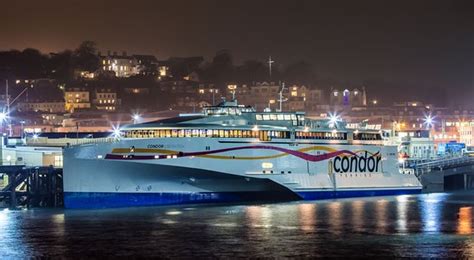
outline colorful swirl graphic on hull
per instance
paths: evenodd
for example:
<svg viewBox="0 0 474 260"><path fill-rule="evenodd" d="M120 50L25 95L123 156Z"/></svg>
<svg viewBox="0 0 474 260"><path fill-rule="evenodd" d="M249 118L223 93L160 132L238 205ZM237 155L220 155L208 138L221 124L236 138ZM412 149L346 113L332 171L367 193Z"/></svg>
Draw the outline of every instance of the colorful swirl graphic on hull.
<svg viewBox="0 0 474 260"><path fill-rule="evenodd" d="M380 152L373 153L363 150L353 152L348 150L338 150L323 146L313 146L297 150L293 150L274 146L256 145L252 146L244 146L194 152L182 152L163 149L139 148L117 148L113 149L112 154L107 154L105 159L122 160L149 160L164 159L188 157L196 157L214 159L250 160L272 159L290 155L312 162L317 162L327 160L335 157L340 158L351 157L355 158L364 157L374 157L380 158ZM263 156L252 156L254 157L244 156L216 155L216 154L248 149L255 150L272 150L282 152L275 155ZM326 151L328 153L315 155L306 152L317 150ZM142 155L143 153L151 154L153 155Z"/></svg>

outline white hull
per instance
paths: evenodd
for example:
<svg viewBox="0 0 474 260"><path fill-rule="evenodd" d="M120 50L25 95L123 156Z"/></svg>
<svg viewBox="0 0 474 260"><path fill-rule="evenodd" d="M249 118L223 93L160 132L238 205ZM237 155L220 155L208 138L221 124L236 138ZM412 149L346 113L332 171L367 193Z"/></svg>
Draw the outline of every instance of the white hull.
<svg viewBox="0 0 474 260"><path fill-rule="evenodd" d="M416 193L421 191L421 185L414 175L399 173L396 157L396 146L333 144L328 139L317 142L303 141L279 141L260 142L256 139L248 139L193 137L195 138L167 138L123 139L116 142L66 147L64 154L64 187L66 207L72 208L122 206L223 201L258 198L272 199L293 198L314 199L323 198Z"/></svg>

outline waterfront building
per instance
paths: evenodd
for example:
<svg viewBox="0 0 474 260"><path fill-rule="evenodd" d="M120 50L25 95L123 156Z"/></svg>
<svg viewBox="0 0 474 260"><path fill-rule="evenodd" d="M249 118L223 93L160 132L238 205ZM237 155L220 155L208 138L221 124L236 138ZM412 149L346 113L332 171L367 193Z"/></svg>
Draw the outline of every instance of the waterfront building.
<svg viewBox="0 0 474 260"><path fill-rule="evenodd" d="M474 146L474 121L471 121L467 122L462 122L459 124L459 128L460 142L466 144L466 146L470 147Z"/></svg>
<svg viewBox="0 0 474 260"><path fill-rule="evenodd" d="M91 108L90 97L90 91L84 88L70 88L65 90L65 107L67 111L72 112L73 112L78 109L89 109Z"/></svg>
<svg viewBox="0 0 474 260"><path fill-rule="evenodd" d="M430 130L417 130L415 131L400 131L395 133L394 139L395 143L399 148L399 154L400 158L416 160L423 160L432 159L436 157L435 143L432 137L430 137Z"/></svg>
<svg viewBox="0 0 474 260"><path fill-rule="evenodd" d="M50 125L59 126L63 124L64 116L63 114L47 113L43 113L45 114L41 114L41 116L43 120L43 124Z"/></svg>
<svg viewBox="0 0 474 260"><path fill-rule="evenodd" d="M108 112L112 112L117 110L121 102L120 103L121 100L117 98L117 94L116 91L110 88L96 88L95 92L94 93L95 97L94 97L93 101L92 101L96 109L101 110Z"/></svg>
<svg viewBox="0 0 474 260"><path fill-rule="evenodd" d="M306 111L328 111L327 105L325 103L324 92L322 89L318 88L311 88L306 90L305 97L305 105Z"/></svg>
<svg viewBox="0 0 474 260"><path fill-rule="evenodd" d="M364 87L363 86L361 90L360 90L356 88L351 91L347 89L342 90L342 91L338 89L331 89L330 95L329 98L329 103L331 106L348 107L356 107L367 106L367 99L366 92Z"/></svg>
<svg viewBox="0 0 474 260"><path fill-rule="evenodd" d="M115 51L112 55L109 51L107 56L99 56L101 61L101 65L100 67L102 72L112 72L115 77L128 77L133 76L139 74L139 70L138 66L139 64L136 58L132 56L128 56L126 52L123 52L122 55L118 55Z"/></svg>
<svg viewBox="0 0 474 260"><path fill-rule="evenodd" d="M65 104L64 100L53 100L49 101L30 101L26 102L26 101L21 102L18 104L18 108L20 111L29 112L43 112L58 113L62 113L66 112L65 108Z"/></svg>
<svg viewBox="0 0 474 260"><path fill-rule="evenodd" d="M151 55L132 55L133 58L136 62L136 67L138 74L148 76L153 76L158 77L159 75L159 63L155 56Z"/></svg>
<svg viewBox="0 0 474 260"><path fill-rule="evenodd" d="M59 168L63 168L63 160L62 149L59 147L44 147L35 145L32 143L33 146L26 146L16 143L6 146L3 141L0 147L0 157L2 160L2 165L15 165L36 166L34 167L43 166L47 167L51 166ZM9 141L16 140L14 139Z"/></svg>

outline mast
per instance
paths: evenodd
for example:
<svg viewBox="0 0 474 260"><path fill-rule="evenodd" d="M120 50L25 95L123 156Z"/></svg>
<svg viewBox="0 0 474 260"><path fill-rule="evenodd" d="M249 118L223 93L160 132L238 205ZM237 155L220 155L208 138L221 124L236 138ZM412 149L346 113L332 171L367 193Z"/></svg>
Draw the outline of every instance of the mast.
<svg viewBox="0 0 474 260"><path fill-rule="evenodd" d="M10 114L10 100L9 91L8 78L6 81L6 115L6 121L8 129L9 136L12 136L12 130L11 123L9 118Z"/></svg>
<svg viewBox="0 0 474 260"><path fill-rule="evenodd" d="M269 75L271 79L272 73L272 64L274 63L274 59L273 61L270 55L269 58L267 62L269 67Z"/></svg>
<svg viewBox="0 0 474 260"><path fill-rule="evenodd" d="M285 88L285 84L283 81L282 86L282 87L279 93L279 98L278 100L279 104L279 108L277 112L282 112L282 103L288 100L289 99L284 98L283 93L283 92Z"/></svg>

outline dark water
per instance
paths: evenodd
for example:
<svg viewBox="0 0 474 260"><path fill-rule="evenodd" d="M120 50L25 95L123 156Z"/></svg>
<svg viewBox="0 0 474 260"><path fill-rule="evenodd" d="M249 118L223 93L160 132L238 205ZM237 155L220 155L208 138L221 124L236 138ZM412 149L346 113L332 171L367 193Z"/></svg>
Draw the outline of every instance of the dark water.
<svg viewBox="0 0 474 260"><path fill-rule="evenodd" d="M404 257L431 257L474 258L474 225L473 221L474 193L440 193L419 195L285 203L237 205L210 205L98 210L49 210L41 209L12 211L6 210L0 211L0 253L2 258L10 258L44 256L86 257L95 256L150 256L194 258L199 257L217 257L221 258L240 257L307 257L330 256L372 257L377 256Z"/></svg>

